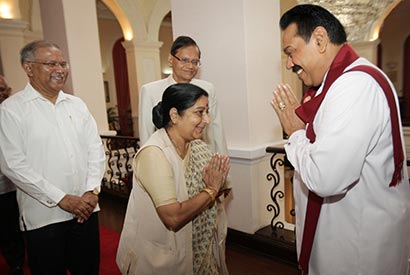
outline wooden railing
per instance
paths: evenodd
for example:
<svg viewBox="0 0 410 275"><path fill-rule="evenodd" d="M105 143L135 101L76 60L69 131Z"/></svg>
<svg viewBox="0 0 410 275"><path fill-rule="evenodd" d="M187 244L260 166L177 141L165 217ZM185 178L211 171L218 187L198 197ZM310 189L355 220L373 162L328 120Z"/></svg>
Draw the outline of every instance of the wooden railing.
<svg viewBox="0 0 410 275"><path fill-rule="evenodd" d="M139 138L120 136L101 136L104 146L105 154L107 159L106 166L106 171L103 179L101 188L103 193L107 193L121 198L128 199L132 186L132 182L133 172L132 167L133 157L140 147Z"/></svg>

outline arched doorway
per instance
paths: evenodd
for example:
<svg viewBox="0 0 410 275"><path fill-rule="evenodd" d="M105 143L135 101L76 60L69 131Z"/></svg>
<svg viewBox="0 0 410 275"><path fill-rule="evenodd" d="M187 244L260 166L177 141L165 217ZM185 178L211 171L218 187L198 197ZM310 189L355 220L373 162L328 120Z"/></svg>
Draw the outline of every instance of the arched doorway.
<svg viewBox="0 0 410 275"><path fill-rule="evenodd" d="M99 32L101 47L101 54L103 62L103 70L104 80L109 88L107 90L109 94L107 104L108 119L112 129L117 131L120 135L128 135L133 134L138 137L137 121L138 107L138 88L145 83L144 80L148 78L150 81L165 77L170 73L167 69L167 58L173 40L172 29L171 16L168 5L162 4L162 8L156 7L156 12L152 12L149 22L146 27L150 29L150 33L142 34L140 29L134 23L134 35L141 37L145 37L145 40L140 41L136 38L118 44L118 48L125 47L126 59L120 62L126 66L128 61L128 87L119 88L116 86L122 86L125 79L118 81L117 75L114 71L115 65L112 56L113 50L119 38L126 37L123 26L116 15L111 11L113 7L106 6L109 1L97 0L97 9ZM144 48L146 44L149 48L155 40L162 42L162 47L159 47L160 55L160 66L155 74L150 72L151 68L149 67L152 61L146 62L147 56L151 58ZM128 125L126 117L131 113L133 124L130 130L123 130ZM127 106L128 96L118 96L129 89L130 106ZM132 24L139 20L128 20ZM124 13L122 19L126 19L127 13ZM137 56L140 63L136 62L135 56ZM141 67L141 64L146 64L148 67ZM157 3L167 2L163 0ZM144 73L150 76L146 78ZM138 55L142 53L142 57ZM155 75L154 79L151 75Z"/></svg>
<svg viewBox="0 0 410 275"><path fill-rule="evenodd" d="M130 96L126 55L125 50L122 44L124 40L122 37L121 39L117 40L113 48L112 53L114 73L116 90L119 124L118 134L122 136L133 136L133 125L131 113Z"/></svg>
<svg viewBox="0 0 410 275"><path fill-rule="evenodd" d="M385 19L379 35L380 43L382 48L381 59L381 67L383 70L389 77L395 87L399 97L401 114L402 120L402 124L406 126L410 126L410 84L407 79L410 71L410 65L409 61L410 56L409 48L408 27L410 24L410 18L408 15L410 12L410 1L406 0L400 2L388 15ZM407 53L407 57L405 57L406 51ZM407 59L407 66L405 63Z"/></svg>

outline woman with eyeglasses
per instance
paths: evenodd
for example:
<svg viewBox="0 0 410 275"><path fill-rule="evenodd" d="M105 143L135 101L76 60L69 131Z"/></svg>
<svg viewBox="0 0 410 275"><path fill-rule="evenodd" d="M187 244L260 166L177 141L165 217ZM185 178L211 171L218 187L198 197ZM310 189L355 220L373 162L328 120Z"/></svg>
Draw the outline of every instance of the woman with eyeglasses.
<svg viewBox="0 0 410 275"><path fill-rule="evenodd" d="M224 193L224 185L230 165L228 156L211 153L206 143L201 140L204 129L210 122L207 92L197 86L187 83L173 84L165 90L160 103L153 108L153 121L158 129L148 140L135 156L133 164L134 174L134 184L130 197L117 255L117 263L123 274L228 274L225 261L225 242L227 227L224 209L219 196Z"/></svg>

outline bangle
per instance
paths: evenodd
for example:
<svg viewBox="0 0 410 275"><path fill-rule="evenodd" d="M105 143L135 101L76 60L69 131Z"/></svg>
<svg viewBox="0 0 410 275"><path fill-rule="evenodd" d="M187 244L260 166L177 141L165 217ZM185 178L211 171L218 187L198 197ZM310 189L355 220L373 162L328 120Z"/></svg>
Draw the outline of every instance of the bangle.
<svg viewBox="0 0 410 275"><path fill-rule="evenodd" d="M216 191L213 189L206 187L208 188L205 188L201 191L204 191L208 193L211 198L212 201L214 201L216 196Z"/></svg>
<svg viewBox="0 0 410 275"><path fill-rule="evenodd" d="M99 192L98 188L94 188L92 191L93 194L97 196L98 196L100 192Z"/></svg>

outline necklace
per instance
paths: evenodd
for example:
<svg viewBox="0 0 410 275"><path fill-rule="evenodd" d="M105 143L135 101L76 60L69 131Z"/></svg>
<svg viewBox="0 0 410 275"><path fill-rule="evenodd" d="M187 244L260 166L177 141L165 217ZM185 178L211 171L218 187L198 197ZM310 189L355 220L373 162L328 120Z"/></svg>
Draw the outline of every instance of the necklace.
<svg viewBox="0 0 410 275"><path fill-rule="evenodd" d="M171 142L176 150L177 154L179 155L181 159L184 159L185 155L186 154L182 153L176 144L176 143L172 138L166 129L166 132Z"/></svg>

